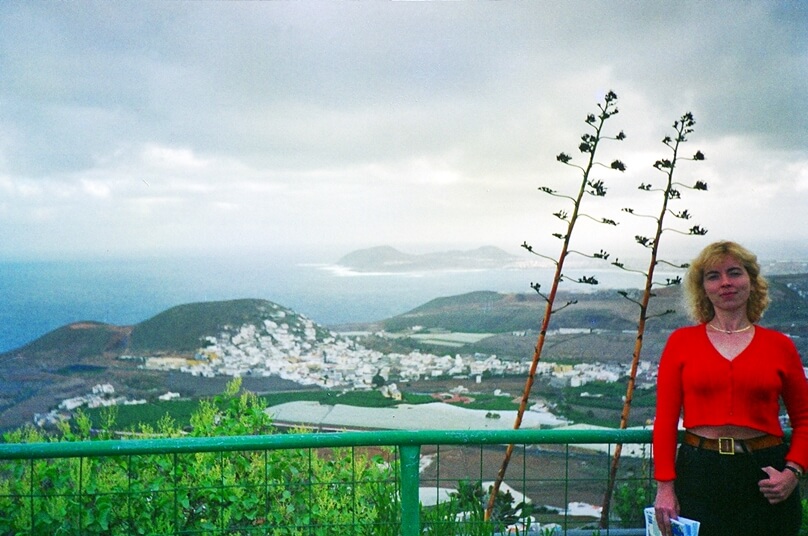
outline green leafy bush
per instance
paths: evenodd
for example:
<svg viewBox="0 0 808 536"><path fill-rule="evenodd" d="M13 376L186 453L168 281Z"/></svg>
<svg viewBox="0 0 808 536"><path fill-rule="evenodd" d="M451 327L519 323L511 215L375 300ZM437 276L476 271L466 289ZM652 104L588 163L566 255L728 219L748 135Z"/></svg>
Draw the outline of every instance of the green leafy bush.
<svg viewBox="0 0 808 536"><path fill-rule="evenodd" d="M263 534L288 535L397 534L399 525L396 480L397 465L388 450L374 455L349 449L297 450L236 452L206 452L0 462L0 513L0 534L83 534L106 535L158 534ZM263 410L267 404L249 392L240 392L240 380L230 383L223 395L201 403L191 418L193 436L255 435L273 433L272 421ZM5 435L5 442L87 441L113 438L115 410L105 413L101 430L93 430L90 419L80 412L72 421L61 424L59 435L47 436L30 426ZM132 433L176 438L183 433L168 416L154 425L143 425Z"/></svg>
<svg viewBox="0 0 808 536"><path fill-rule="evenodd" d="M433 536L489 536L507 533L508 527L523 522L529 529L532 506L523 502L514 505L515 500L510 492L499 491L494 502L494 507L490 519L485 520L485 507L488 503L491 490L484 491L481 481L475 482L460 480L456 491L450 494L449 500L431 508L425 508L422 512L422 524L425 534Z"/></svg>
<svg viewBox="0 0 808 536"><path fill-rule="evenodd" d="M653 503L654 496L650 484L643 482L633 482L621 484L617 488L614 495L614 511L620 517L622 527L644 527L645 523L644 518L644 508Z"/></svg>

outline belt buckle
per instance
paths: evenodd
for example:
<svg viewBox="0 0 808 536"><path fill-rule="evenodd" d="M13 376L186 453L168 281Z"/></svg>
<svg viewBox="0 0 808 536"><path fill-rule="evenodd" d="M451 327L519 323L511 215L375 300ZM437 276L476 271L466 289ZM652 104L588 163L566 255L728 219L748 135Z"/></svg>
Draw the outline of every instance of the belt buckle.
<svg viewBox="0 0 808 536"><path fill-rule="evenodd" d="M725 455L735 455L735 439L731 437L718 437L718 450L720 454Z"/></svg>

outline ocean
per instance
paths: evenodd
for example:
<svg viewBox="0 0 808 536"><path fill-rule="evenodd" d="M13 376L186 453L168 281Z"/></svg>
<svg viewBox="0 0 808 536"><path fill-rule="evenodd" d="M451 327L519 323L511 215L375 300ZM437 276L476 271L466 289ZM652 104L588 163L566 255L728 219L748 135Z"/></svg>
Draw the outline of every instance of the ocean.
<svg viewBox="0 0 808 536"><path fill-rule="evenodd" d="M404 313L435 298L482 290L531 293L530 283L536 281L548 290L553 272L550 268L408 273L357 274L338 269L332 263L296 258L293 254L247 259L230 257L156 258L149 259L33 262L0 262L0 353L16 349L57 328L76 321L96 321L119 325L130 325L146 320L170 307L188 303L246 298L266 299L292 309L325 326L380 320ZM596 274L601 284L596 287L565 282L562 288L579 291L608 288L638 288L645 284L641 276L606 268L598 270L564 270L571 277Z"/></svg>

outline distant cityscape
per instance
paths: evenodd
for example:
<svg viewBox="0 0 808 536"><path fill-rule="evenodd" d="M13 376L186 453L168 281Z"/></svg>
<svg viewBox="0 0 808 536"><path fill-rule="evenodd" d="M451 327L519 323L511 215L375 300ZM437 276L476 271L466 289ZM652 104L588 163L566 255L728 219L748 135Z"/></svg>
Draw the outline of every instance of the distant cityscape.
<svg viewBox="0 0 808 536"><path fill-rule="evenodd" d="M294 314L294 322L284 322L288 313L278 310L260 325L248 324L205 339L204 344L191 358L174 355L123 355L120 359L138 362L141 368L162 371L178 371L195 376L258 377L274 376L305 386L318 386L326 389L345 390L368 390L379 387L385 396L400 399L401 395L394 382L407 382L430 378L472 379L481 384L483 376L527 375L530 362L502 360L495 355L459 353L452 355L439 355L418 351L386 354L363 346L360 341L367 333L340 334L329 331L327 336L322 336L322 328L304 316ZM539 362L536 374L548 377L553 385L579 387L591 382L615 382L628 375L630 364L602 363L559 364L552 362ZM36 414L34 421L41 426L68 418L74 409L84 406L92 408L118 404L145 404L146 400L131 400L115 395L114 385L100 384L91 393L62 401L57 408L46 414ZM655 387L656 366L646 362L640 362L636 384L640 388ZM159 398L165 400L180 398L180 393L167 392ZM394 337L384 332L376 332L375 336Z"/></svg>

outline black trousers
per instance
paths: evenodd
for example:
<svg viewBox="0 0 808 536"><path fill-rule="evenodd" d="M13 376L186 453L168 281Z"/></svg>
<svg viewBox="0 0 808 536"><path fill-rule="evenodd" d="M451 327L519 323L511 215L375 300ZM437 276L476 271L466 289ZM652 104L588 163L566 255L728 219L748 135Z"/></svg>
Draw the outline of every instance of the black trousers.
<svg viewBox="0 0 808 536"><path fill-rule="evenodd" d="M699 536L797 536L801 523L802 511L799 488L784 502L772 506L759 491L758 482L768 476L761 468L768 466L783 470L788 448L785 444L744 454L724 455L717 452L683 444L679 448L676 463L677 477L675 483L675 489L680 505L680 515L701 521Z"/></svg>

